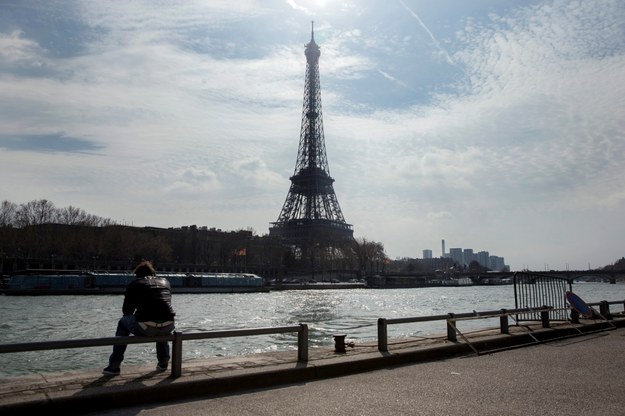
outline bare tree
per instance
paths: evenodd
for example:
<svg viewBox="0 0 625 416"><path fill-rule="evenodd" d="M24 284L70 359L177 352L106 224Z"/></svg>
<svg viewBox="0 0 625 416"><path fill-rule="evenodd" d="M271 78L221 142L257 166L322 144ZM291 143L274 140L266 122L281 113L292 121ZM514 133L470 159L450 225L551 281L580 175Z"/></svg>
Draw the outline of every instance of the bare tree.
<svg viewBox="0 0 625 416"><path fill-rule="evenodd" d="M7 200L3 200L0 209L0 227L7 227L16 225L16 213L18 208L16 204Z"/></svg>
<svg viewBox="0 0 625 416"><path fill-rule="evenodd" d="M96 226L111 225L113 222L91 214L89 214L84 210L70 205L69 207L63 208L57 210L57 219L60 224L90 226Z"/></svg>
<svg viewBox="0 0 625 416"><path fill-rule="evenodd" d="M16 215L16 225L19 227L24 227L32 225L38 225L52 223L56 222L57 218L57 211L53 202L44 199L30 201L25 204L21 204L17 210Z"/></svg>
<svg viewBox="0 0 625 416"><path fill-rule="evenodd" d="M84 210L71 206L59 209L58 212L58 217L59 223L70 225L87 225L85 220L88 215Z"/></svg>
<svg viewBox="0 0 625 416"><path fill-rule="evenodd" d="M368 267L370 273L378 271L380 267L383 267L388 258L385 253L383 244L379 242L368 241L366 238L356 239L354 246L355 254L358 260L359 265L359 269L366 273Z"/></svg>

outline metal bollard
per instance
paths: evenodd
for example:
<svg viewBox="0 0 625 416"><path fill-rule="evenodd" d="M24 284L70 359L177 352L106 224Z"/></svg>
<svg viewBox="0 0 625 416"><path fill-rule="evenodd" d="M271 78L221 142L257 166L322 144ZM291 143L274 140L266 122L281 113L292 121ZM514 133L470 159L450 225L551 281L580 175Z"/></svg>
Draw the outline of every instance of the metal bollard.
<svg viewBox="0 0 625 416"><path fill-rule="evenodd" d="M333 335L335 343L335 352L340 353L344 353L346 352L345 343L345 339L346 335L344 334L336 334L334 335Z"/></svg>

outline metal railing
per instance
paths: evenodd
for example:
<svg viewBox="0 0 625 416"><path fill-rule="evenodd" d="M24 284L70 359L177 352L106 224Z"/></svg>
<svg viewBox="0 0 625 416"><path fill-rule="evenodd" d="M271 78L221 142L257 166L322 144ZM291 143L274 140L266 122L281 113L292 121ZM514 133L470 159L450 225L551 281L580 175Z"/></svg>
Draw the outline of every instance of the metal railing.
<svg viewBox="0 0 625 416"><path fill-rule="evenodd" d="M438 321L446 321L447 339L452 342L456 342L459 334L471 347L471 345L463 334L457 327L457 321L478 319L493 318L499 317L499 329L501 334L509 334L510 318L512 317L518 324L519 320L513 317L520 315L528 316L533 315L540 321L543 328L549 328L551 320L550 316L554 311L558 311L562 312L567 311L571 312L571 323L579 323L579 315L576 310L570 307L558 308L554 308L550 306L543 306L539 308L529 308L505 309L490 311L464 313L458 314L451 313L444 315L425 316L419 317L389 318L379 318L377 323L378 343L378 350L382 352L388 352L388 325ZM588 303L589 306L599 306L599 311L596 317L610 321L613 317L610 311L610 305L621 305L625 308L625 301L603 301L594 303Z"/></svg>
<svg viewBox="0 0 625 416"><path fill-rule="evenodd" d="M172 342L171 361L171 375L175 378L180 377L182 373L182 353L184 341L290 333L297 332L297 362L307 362L309 358L308 343L309 339L308 324L302 324L290 326L257 328L185 333L176 331L169 335L149 337L143 336L114 337L68 340L61 340L7 344L0 344L0 354L7 353L65 349L151 343L163 341ZM499 329L501 334L509 334L509 317L519 324L514 317L520 314L532 314L541 322L543 328L550 328L550 315L556 308L549 306L537 308L503 309L499 310L428 316L396 318L379 318L377 322L378 350L384 352L388 351L388 325L438 321L446 321L447 339L456 343L458 334L471 346L465 336L457 327L457 321L492 318L499 318ZM599 307L598 318L609 320L613 320L613 315L610 310L610 305L622 305L625 310L625 301L601 301L587 305ZM571 307L561 308L571 311L571 323L579 323L579 317Z"/></svg>
<svg viewBox="0 0 625 416"><path fill-rule="evenodd" d="M565 278L556 276L546 275L530 272L516 272L513 277L515 304L515 308L539 308L544 305L549 305L553 307L549 319L566 321L568 318L566 313L567 309L566 297L562 295L567 291L572 291L572 285L571 281ZM517 317L518 320L532 320L532 314L526 315L520 313Z"/></svg>
<svg viewBox="0 0 625 416"><path fill-rule="evenodd" d="M148 337L144 336L110 337L73 340L63 340L7 344L0 344L0 353L24 352L61 349L93 347L150 343L163 341L172 342L171 363L171 375L176 378L182 375L182 355L183 341L222 338L288 333L297 332L297 362L308 362L308 327L305 323L294 326L272 327L248 329L241 329L217 331L185 333L175 331L169 335Z"/></svg>
<svg viewBox="0 0 625 416"><path fill-rule="evenodd" d="M552 310L551 306L538 309L525 308L508 310L504 309L492 311L487 311L456 314L452 313L444 315L440 315L417 317L393 318L389 319L385 318L378 318L378 350L384 352L388 351L388 325L437 321L446 321L447 337L449 341L456 342L459 331L456 324L457 320L478 319L493 318L500 317L500 331L503 335L509 333L509 316L521 313L539 313L542 319L546 316L548 321L548 312Z"/></svg>

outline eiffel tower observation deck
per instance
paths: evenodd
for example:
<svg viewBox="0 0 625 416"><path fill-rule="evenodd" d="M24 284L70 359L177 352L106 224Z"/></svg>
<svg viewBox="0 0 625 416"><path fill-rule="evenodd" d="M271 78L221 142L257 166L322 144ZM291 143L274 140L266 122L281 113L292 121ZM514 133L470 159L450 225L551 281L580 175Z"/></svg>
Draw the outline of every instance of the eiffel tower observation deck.
<svg viewBox="0 0 625 416"><path fill-rule="evenodd" d="M283 207L277 221L269 229L270 235L282 238L286 243L304 247L311 244L333 245L341 241L354 239L352 226L346 222L340 208L333 186L334 179L330 176L326 153L323 125L319 71L320 48L314 41L314 25L311 31L311 40L305 47L305 55L307 60L301 128L298 152L294 175L290 177L291 185Z"/></svg>

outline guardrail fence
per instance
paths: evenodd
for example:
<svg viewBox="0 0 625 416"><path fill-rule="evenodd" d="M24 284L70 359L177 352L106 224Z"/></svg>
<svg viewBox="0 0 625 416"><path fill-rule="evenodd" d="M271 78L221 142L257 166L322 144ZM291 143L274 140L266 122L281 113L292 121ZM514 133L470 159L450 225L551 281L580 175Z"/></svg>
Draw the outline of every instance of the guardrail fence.
<svg viewBox="0 0 625 416"><path fill-rule="evenodd" d="M550 313L550 320L562 320L564 321L568 319L567 311L568 309L565 296L566 291L572 291L572 285L570 281L564 278L553 276L542 275L534 273L524 272L516 272L513 277L515 304L515 308L523 308L538 309L548 305L552 306ZM516 318L519 321L535 321L541 319L537 314L533 312L519 314Z"/></svg>
<svg viewBox="0 0 625 416"><path fill-rule="evenodd" d="M171 377L180 377L182 373L182 349L183 341L232 337L250 336L271 334L290 333L297 332L298 348L297 352L298 362L308 362L308 327L305 323L297 326L269 327L265 328L245 329L190 333L174 332L169 335L149 337L140 336L94 338L90 339L47 341L40 342L5 344L0 344L0 353L25 352L33 351L91 347L109 346L114 345L152 343L162 341L172 342L171 361Z"/></svg>
<svg viewBox="0 0 625 416"><path fill-rule="evenodd" d="M300 324L295 326L289 326L187 333L177 332L165 336L149 337L136 336L65 340L6 344L0 344L0 354L7 353L108 346L114 345L152 343L159 341L172 342L171 377L180 377L182 373L182 356L183 342L197 340L285 333L297 333L297 362L307 362L309 358L309 333L307 324ZM379 318L377 322L378 350L382 352L388 351L388 325L437 321L445 321L447 331L447 339L452 342L457 342L459 336L477 353L467 338L457 327L457 323L464 320L487 319L499 318L499 329L501 334L509 334L510 320L511 317L516 325L520 324L514 316L537 316L543 328L549 328L554 312L558 312L558 317L567 316L570 312L572 317L565 319L573 323L579 323L579 317L569 305L559 308L555 308L551 306L544 306L537 308L528 307L524 308L477 312L415 317L393 318ZM614 325L610 322L616 314L610 311L610 305L622 305L624 310L617 313L623 317L625 313L625 301L617 301L611 302L603 301L587 305L592 306L599 306L600 310L597 314L597 318L605 319L614 329Z"/></svg>

